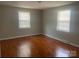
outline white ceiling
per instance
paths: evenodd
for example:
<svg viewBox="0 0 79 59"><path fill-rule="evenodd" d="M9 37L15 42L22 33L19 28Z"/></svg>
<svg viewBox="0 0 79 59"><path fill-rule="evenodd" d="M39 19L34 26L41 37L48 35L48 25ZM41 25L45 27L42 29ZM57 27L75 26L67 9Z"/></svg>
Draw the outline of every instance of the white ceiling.
<svg viewBox="0 0 79 59"><path fill-rule="evenodd" d="M73 3L73 1L41 1L43 2L35 1L0 1L0 5L5 5L17 7L27 8L36 9L44 9L48 8L61 6L66 5Z"/></svg>

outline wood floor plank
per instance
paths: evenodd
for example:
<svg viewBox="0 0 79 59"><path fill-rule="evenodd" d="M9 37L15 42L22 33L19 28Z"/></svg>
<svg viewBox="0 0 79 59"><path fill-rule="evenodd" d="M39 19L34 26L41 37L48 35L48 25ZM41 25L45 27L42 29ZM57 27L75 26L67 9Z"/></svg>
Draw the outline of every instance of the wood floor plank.
<svg viewBox="0 0 79 59"><path fill-rule="evenodd" d="M66 44L57 40L53 39L43 35L34 35L36 36L31 36L19 38L8 40L4 40L0 42L1 46L1 56L4 57L79 57L79 48L77 47L71 46L73 45Z"/></svg>

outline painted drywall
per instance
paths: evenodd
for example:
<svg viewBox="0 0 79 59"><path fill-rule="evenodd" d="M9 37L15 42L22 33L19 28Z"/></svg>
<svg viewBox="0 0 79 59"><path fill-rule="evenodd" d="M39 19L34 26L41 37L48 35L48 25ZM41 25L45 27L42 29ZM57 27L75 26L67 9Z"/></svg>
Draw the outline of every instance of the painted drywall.
<svg viewBox="0 0 79 59"><path fill-rule="evenodd" d="M73 4L60 7L51 8L44 10L43 11L43 33L49 35L51 38L51 36L55 38L61 39L63 41L68 41L68 43L72 42L73 43L79 45L79 2L77 3L73 3ZM62 10L71 10L71 14L70 27L70 32L57 31L57 28L56 30L57 26L57 12Z"/></svg>
<svg viewBox="0 0 79 59"><path fill-rule="evenodd" d="M3 25L3 21L2 17L3 19L2 12L2 8L0 8L0 38L2 38L2 32L3 28L2 23Z"/></svg>
<svg viewBox="0 0 79 59"><path fill-rule="evenodd" d="M30 9L18 8L6 6L0 6L0 12L3 14L0 14L1 15L0 18L0 23L1 21L0 26L0 38L5 38L17 36L29 35L33 34L37 34L42 33L42 24L41 20L42 22L41 16L42 12L41 14L41 10L34 10ZM19 28L19 24L18 21L19 23L18 19L19 21L18 14L19 11L26 11L27 13L27 10L30 14L30 18L31 28L25 28L23 29L24 28Z"/></svg>

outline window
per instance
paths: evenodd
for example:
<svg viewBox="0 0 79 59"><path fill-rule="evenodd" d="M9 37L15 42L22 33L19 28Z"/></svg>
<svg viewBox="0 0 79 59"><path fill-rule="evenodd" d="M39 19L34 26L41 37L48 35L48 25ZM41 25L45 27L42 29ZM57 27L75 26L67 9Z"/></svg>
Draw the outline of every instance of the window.
<svg viewBox="0 0 79 59"><path fill-rule="evenodd" d="M70 15L71 11L69 10L65 10L63 11L59 11L58 13L57 26L57 30L60 31L69 32L70 30Z"/></svg>
<svg viewBox="0 0 79 59"><path fill-rule="evenodd" d="M23 12L19 11L18 13L19 17L19 28L30 28L30 13L28 12Z"/></svg>

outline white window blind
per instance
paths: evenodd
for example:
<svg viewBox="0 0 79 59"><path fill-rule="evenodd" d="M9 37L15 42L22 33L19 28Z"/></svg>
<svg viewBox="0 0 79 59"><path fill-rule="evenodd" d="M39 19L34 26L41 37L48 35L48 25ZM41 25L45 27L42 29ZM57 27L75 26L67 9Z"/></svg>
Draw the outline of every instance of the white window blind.
<svg viewBox="0 0 79 59"><path fill-rule="evenodd" d="M18 12L19 18L19 28L30 28L30 13L28 12L24 12L20 11Z"/></svg>
<svg viewBox="0 0 79 59"><path fill-rule="evenodd" d="M60 31L69 32L70 30L70 21L71 11L69 10L62 10L64 11L60 11L58 12L57 23L57 30Z"/></svg>

